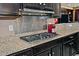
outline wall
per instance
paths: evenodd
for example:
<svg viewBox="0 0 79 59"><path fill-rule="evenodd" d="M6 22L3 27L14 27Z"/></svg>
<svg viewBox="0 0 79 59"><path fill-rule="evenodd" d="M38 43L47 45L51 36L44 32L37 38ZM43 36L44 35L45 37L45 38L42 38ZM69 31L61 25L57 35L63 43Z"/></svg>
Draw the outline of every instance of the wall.
<svg viewBox="0 0 79 59"><path fill-rule="evenodd" d="M29 32L37 31L47 29L45 28L46 26L48 17L46 16L24 16L19 18L18 18L14 20L0 20L0 36L6 36L11 35L24 33ZM12 25L13 27L13 31L9 31L9 25Z"/></svg>
<svg viewBox="0 0 79 59"><path fill-rule="evenodd" d="M0 3L0 14L13 13L14 13L18 12L19 6L19 4L17 3Z"/></svg>
<svg viewBox="0 0 79 59"><path fill-rule="evenodd" d="M79 5L79 3L61 3L61 6L70 7L78 7Z"/></svg>
<svg viewBox="0 0 79 59"><path fill-rule="evenodd" d="M14 20L0 20L0 36L4 36L13 35L16 27L16 21ZM13 25L14 29L13 31L9 31L9 25Z"/></svg>
<svg viewBox="0 0 79 59"><path fill-rule="evenodd" d="M17 23L18 27L17 25L18 29L14 31L16 32L14 33L19 34L29 32L37 31L42 30L47 28L44 27L46 27L48 16L24 16L21 18L17 19Z"/></svg>

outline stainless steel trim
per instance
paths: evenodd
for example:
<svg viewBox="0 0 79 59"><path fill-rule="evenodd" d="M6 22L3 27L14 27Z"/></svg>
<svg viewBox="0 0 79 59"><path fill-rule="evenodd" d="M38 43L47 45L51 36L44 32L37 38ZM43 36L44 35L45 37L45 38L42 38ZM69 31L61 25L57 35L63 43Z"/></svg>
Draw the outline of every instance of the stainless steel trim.
<svg viewBox="0 0 79 59"><path fill-rule="evenodd" d="M37 10L24 8L23 11L23 13L31 12L34 13L50 13L54 14L54 11L49 11Z"/></svg>
<svg viewBox="0 0 79 59"><path fill-rule="evenodd" d="M48 15L47 14L39 13L23 13L22 11L22 15L42 15L40 16L44 15Z"/></svg>

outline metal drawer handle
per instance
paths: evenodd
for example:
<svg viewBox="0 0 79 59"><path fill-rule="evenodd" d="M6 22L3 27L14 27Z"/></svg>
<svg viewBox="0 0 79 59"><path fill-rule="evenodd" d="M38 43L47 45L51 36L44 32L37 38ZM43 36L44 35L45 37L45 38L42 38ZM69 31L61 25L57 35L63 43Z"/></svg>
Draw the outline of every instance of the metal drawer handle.
<svg viewBox="0 0 79 59"><path fill-rule="evenodd" d="M53 55L56 53L52 52Z"/></svg>
<svg viewBox="0 0 79 59"><path fill-rule="evenodd" d="M70 37L68 38L75 38L72 36Z"/></svg>
<svg viewBox="0 0 79 59"><path fill-rule="evenodd" d="M51 56L51 54L48 55Z"/></svg>

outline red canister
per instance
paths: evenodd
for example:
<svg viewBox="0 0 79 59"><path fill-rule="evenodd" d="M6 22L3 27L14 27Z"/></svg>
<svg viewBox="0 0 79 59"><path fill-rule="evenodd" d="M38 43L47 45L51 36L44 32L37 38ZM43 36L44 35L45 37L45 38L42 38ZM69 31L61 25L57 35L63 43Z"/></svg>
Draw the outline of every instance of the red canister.
<svg viewBox="0 0 79 59"><path fill-rule="evenodd" d="M53 32L54 34L55 30L55 24L48 24L48 32L51 33Z"/></svg>
<svg viewBox="0 0 79 59"><path fill-rule="evenodd" d="M53 28L52 24L48 24L48 32L51 33L52 33L52 28Z"/></svg>

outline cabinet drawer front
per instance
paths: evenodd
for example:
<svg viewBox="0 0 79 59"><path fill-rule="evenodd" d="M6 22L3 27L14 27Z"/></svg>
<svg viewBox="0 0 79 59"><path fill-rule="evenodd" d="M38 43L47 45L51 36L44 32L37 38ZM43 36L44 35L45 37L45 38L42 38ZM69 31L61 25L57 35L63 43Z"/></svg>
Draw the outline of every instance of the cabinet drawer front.
<svg viewBox="0 0 79 59"><path fill-rule="evenodd" d="M51 56L50 52L51 50L50 49L45 51L44 51L37 54L34 56Z"/></svg>
<svg viewBox="0 0 79 59"><path fill-rule="evenodd" d="M49 49L57 44L59 42L57 40L53 40L55 41L48 42L37 46L33 47L33 53L36 54Z"/></svg>

